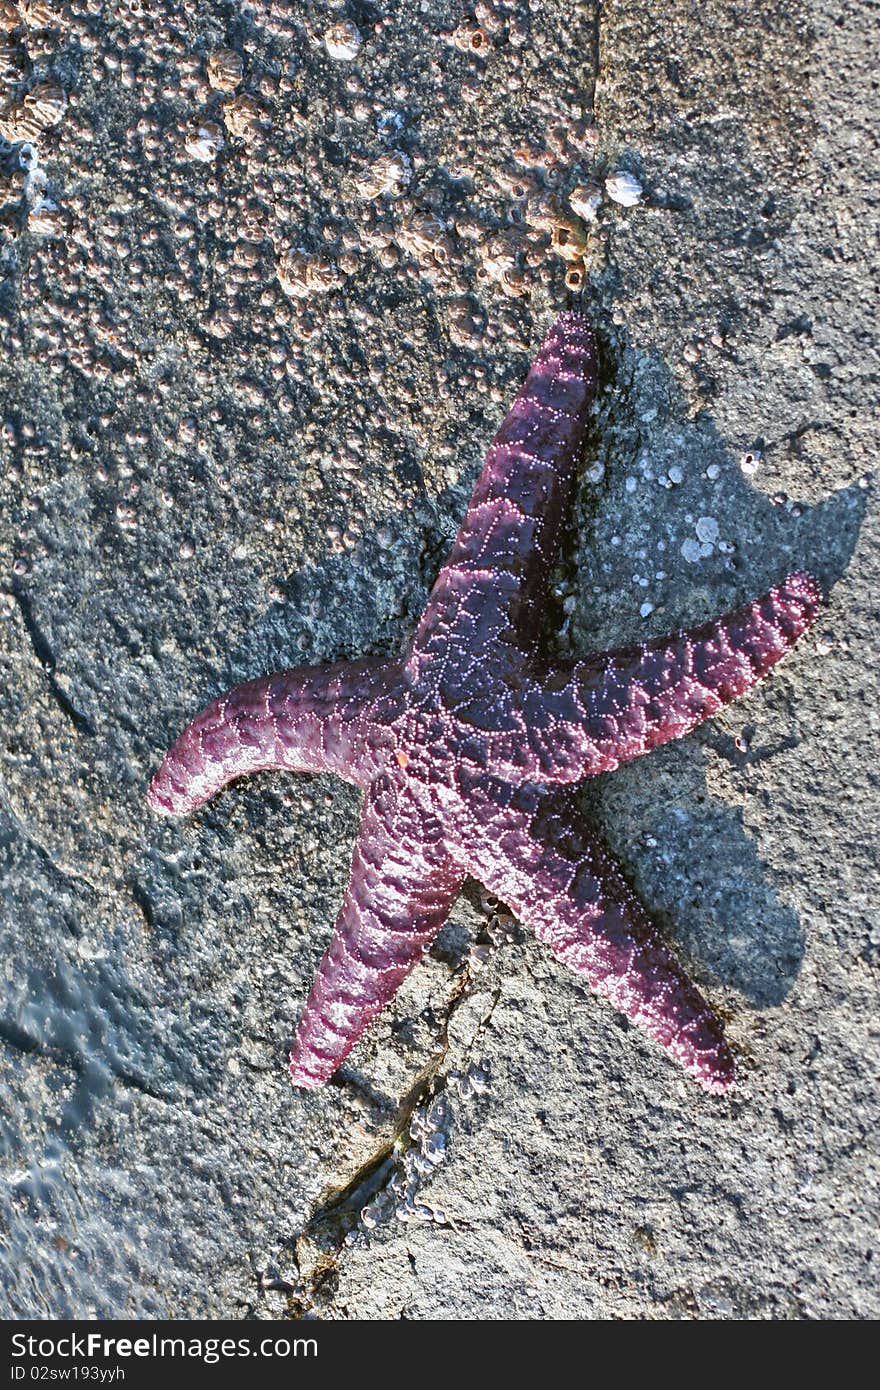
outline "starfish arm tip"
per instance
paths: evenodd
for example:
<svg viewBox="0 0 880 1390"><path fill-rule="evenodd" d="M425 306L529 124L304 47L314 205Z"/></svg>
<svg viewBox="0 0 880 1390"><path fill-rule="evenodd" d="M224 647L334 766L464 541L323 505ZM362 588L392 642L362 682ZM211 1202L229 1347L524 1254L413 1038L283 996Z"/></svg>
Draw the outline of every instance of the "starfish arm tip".
<svg viewBox="0 0 880 1390"><path fill-rule="evenodd" d="M677 1039L668 1051L707 1094L720 1097L729 1092L736 1083L736 1065L733 1052L725 1038L720 1020L708 1004L703 1010L699 1019L683 1027Z"/></svg>
<svg viewBox="0 0 880 1390"><path fill-rule="evenodd" d="M169 817L181 815L185 808L180 805L181 797L174 790L170 783L165 762L151 780L146 796L147 804L154 813L160 816Z"/></svg>
<svg viewBox="0 0 880 1390"><path fill-rule="evenodd" d="M174 748L166 756L151 780L146 795L147 804L155 814L164 817L180 817L190 813L208 800L220 788L206 785L204 778L174 756Z"/></svg>
<svg viewBox="0 0 880 1390"><path fill-rule="evenodd" d="M293 1086L299 1089L310 1091L318 1089L325 1084L326 1078L317 1075L307 1070L303 1063L292 1053L288 1070Z"/></svg>
<svg viewBox="0 0 880 1390"><path fill-rule="evenodd" d="M159 816L172 816L174 813L171 807L163 802L159 795L153 792L152 786L148 791L146 799L149 807L152 812Z"/></svg>
<svg viewBox="0 0 880 1390"><path fill-rule="evenodd" d="M794 571L788 575L780 587L782 592L791 598L803 604L808 611L811 621L824 599L824 594L820 583L813 575L806 571Z"/></svg>
<svg viewBox="0 0 880 1390"><path fill-rule="evenodd" d="M719 1097L725 1095L736 1085L736 1072L732 1057L725 1046L724 1056L702 1064L694 1068L693 1073L699 1085L708 1093Z"/></svg>

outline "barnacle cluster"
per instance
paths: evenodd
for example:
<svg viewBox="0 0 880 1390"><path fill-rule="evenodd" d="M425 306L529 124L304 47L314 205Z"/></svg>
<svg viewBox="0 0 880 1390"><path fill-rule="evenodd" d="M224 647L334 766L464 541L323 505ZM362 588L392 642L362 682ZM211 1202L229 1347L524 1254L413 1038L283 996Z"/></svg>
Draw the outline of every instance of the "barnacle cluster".
<svg viewBox="0 0 880 1390"><path fill-rule="evenodd" d="M447 1158L454 1111L453 1098L466 1102L487 1094L490 1089L490 1065L485 1060L462 1071L451 1071L445 1080L445 1089L433 1094L413 1111L406 1132L396 1144L397 1164L388 1182L361 1210L358 1225L350 1234L349 1243L391 1221L418 1224L451 1225L452 1220L448 1212L427 1199L421 1190Z"/></svg>
<svg viewBox="0 0 880 1390"><path fill-rule="evenodd" d="M178 556L188 544L189 486L153 487L149 459L194 455L223 476L241 439L297 437L304 475L302 507L331 473L341 515L326 543L346 549L370 532L358 493L377 431L390 441L405 476L415 478L427 452L438 488L460 484L461 431L473 428L446 404L473 386L489 411L503 401L531 335L533 308L579 282L593 258L597 228L609 205L585 81L553 55L589 46L588 20L502 0L457 7L447 33L413 12L259 0L232 15L212 0L185 15L172 0L137 0L109 8L98 0L0 0L0 344L6 373L34 384L62 417L71 398L94 401L68 443L47 448L43 467L64 469L66 448L91 461L88 488L105 497L128 544L156 511ZM21 556L40 547L33 517L21 512ZM345 405L329 417L313 410L313 397L328 389ZM447 362L424 350L439 326L454 355ZM200 420L192 443L180 426L181 415ZM429 418L420 408L426 394L437 403Z"/></svg>
<svg viewBox="0 0 880 1390"><path fill-rule="evenodd" d="M328 257L316 254L312 255L298 250L291 250L277 260L278 279L284 292L295 299L307 299L314 295L327 293L337 285L341 278L340 273Z"/></svg>
<svg viewBox="0 0 880 1390"><path fill-rule="evenodd" d="M49 182L40 156L53 148L52 135L63 120L69 103L66 91L50 72L55 30L60 21L60 11L42 0L2 0L0 7L0 229L13 236L25 227L39 235L53 235L63 220L49 190Z"/></svg>

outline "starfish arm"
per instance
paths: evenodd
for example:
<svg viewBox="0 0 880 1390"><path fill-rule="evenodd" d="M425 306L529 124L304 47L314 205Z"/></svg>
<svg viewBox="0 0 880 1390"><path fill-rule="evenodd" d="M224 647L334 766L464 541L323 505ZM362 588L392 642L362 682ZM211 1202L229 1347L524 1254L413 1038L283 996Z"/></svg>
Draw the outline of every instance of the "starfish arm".
<svg viewBox="0 0 880 1390"><path fill-rule="evenodd" d="M520 794L510 788L508 805L485 817L485 824L494 825L495 843L485 845L470 865L472 872L520 918L554 954L660 1046L710 1093L724 1093L734 1080L734 1062L717 1017L689 978L624 880L617 864L580 818L569 792L539 793L534 807L516 804L518 794L526 801L534 792Z"/></svg>
<svg viewBox="0 0 880 1390"><path fill-rule="evenodd" d="M381 688L386 665L377 661L364 661L309 668L297 668L241 684L209 703L177 738L152 780L147 797L154 812L181 816L202 805L233 779L259 770L278 769L306 772L333 772L349 781L357 781L355 762L363 715Z"/></svg>
<svg viewBox="0 0 880 1390"><path fill-rule="evenodd" d="M447 560L435 584L412 646L415 657L444 651L454 627L474 650L485 651L487 644L501 638L509 645L529 649L535 640L550 568L554 559L561 522L569 503L597 380L595 339L591 328L581 313L563 313L547 334L524 383L488 451L466 515Z"/></svg>
<svg viewBox="0 0 880 1390"><path fill-rule="evenodd" d="M439 821L419 814L411 803L401 811L389 777L381 776L366 797L352 863L351 877L330 945L321 962L302 1014L290 1060L290 1073L295 1084L311 1090L323 1084L333 1074L424 953L443 924L463 882L464 872L451 860L441 842Z"/></svg>
<svg viewBox="0 0 880 1390"><path fill-rule="evenodd" d="M792 574L779 586L721 618L698 627L552 669L540 682L525 685L518 702L528 739L513 756L520 761L521 773L541 781L562 783L605 772L685 734L756 684L786 653L815 620L821 596L817 582L806 574Z"/></svg>

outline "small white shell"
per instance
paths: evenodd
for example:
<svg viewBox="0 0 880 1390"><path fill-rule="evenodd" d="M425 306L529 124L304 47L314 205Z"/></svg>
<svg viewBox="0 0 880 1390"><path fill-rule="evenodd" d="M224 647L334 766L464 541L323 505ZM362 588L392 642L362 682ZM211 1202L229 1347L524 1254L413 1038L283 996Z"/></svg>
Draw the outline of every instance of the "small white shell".
<svg viewBox="0 0 880 1390"><path fill-rule="evenodd" d="M572 190L568 200L570 206L573 213L585 222L595 221L602 200L600 189L595 185L581 185Z"/></svg>
<svg viewBox="0 0 880 1390"><path fill-rule="evenodd" d="M63 234L66 228L66 219L62 211L51 199L41 198L30 210L28 214L28 229L32 232L45 237L55 237Z"/></svg>
<svg viewBox="0 0 880 1390"><path fill-rule="evenodd" d="M643 190L641 186L632 174L622 170L617 170L605 179L605 187L608 197L613 201L624 207L631 207L636 205L641 201Z"/></svg>
<svg viewBox="0 0 880 1390"><path fill-rule="evenodd" d="M351 21L340 21L327 29L324 35L324 45L329 56L338 61L349 61L355 58L362 44L362 37L356 26Z"/></svg>
<svg viewBox="0 0 880 1390"><path fill-rule="evenodd" d="M696 563L702 556L702 548L700 542L692 538L686 538L681 546L681 554L687 563Z"/></svg>
<svg viewBox="0 0 880 1390"><path fill-rule="evenodd" d="M359 196L363 199L370 200L384 196L397 197L409 184L412 174L411 162L404 152L394 151L382 155L367 169L355 177L355 185Z"/></svg>
<svg viewBox="0 0 880 1390"><path fill-rule="evenodd" d="M184 149L190 157L200 162L209 163L213 161L225 143L221 128L215 121L204 120L197 123L192 133L184 142Z"/></svg>

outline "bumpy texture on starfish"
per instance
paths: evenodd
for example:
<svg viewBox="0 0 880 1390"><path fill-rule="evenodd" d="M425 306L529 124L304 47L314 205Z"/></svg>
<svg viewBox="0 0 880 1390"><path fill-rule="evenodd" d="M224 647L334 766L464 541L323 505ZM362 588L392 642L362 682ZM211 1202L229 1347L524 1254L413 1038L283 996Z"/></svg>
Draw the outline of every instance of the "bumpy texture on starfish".
<svg viewBox="0 0 880 1390"><path fill-rule="evenodd" d="M179 737L150 785L149 804L167 815L191 812L236 776L264 769L335 773L363 789L364 801L347 894L298 1027L289 1070L298 1086L316 1088L331 1076L437 935L468 873L507 903L555 954L658 1043L710 1092L723 1093L733 1081L734 1063L715 1014L678 963L603 846L583 822L567 785L607 770L684 734L756 683L811 625L820 599L817 583L802 573L713 623L566 664L541 662L538 647L540 621L563 515L569 503L596 383L595 341L585 317L569 311L551 328L489 452L458 536L431 593L415 635L401 658L296 669L244 683L211 703Z"/></svg>

